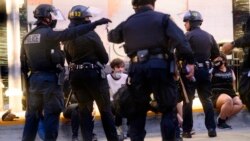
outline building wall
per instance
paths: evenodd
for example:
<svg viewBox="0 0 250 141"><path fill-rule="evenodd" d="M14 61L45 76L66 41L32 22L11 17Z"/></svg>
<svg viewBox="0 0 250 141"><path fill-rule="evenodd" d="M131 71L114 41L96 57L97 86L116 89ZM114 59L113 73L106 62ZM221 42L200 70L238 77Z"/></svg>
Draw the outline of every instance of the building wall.
<svg viewBox="0 0 250 141"><path fill-rule="evenodd" d="M204 19L202 26L203 29L211 33L215 38L217 42L225 41L229 41L233 39L233 29L232 6L232 1L228 0L193 0L157 0L156 3L155 10L164 12L170 14L172 18L177 24L185 33L182 19L184 14L188 10L195 10L199 11L202 15ZM77 0L65 1L57 0L53 0L52 3L54 5L58 8L61 9L67 19L67 14L71 7L75 5L80 4L87 6L91 6L99 9L99 15L92 20L98 19L102 17L109 17L113 22L109 24L109 28L111 29L118 25L122 21L135 12L132 10L131 1L129 0L91 0L93 1ZM117 57L123 57L125 60L126 58L122 48L118 46L122 45L116 45L107 42L106 26L102 26L95 29L100 35L110 56L111 59ZM62 29L67 27L69 22L68 20L64 22L59 22L57 28ZM115 52L114 49L114 45L115 47ZM118 54L114 53L117 52Z"/></svg>

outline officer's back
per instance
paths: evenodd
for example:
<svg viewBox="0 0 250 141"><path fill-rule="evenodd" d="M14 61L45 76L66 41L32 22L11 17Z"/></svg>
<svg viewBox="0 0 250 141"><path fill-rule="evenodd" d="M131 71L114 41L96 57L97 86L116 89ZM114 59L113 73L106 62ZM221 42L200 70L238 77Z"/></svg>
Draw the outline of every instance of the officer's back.
<svg viewBox="0 0 250 141"><path fill-rule="evenodd" d="M190 47L183 33L169 17L169 15L154 11L155 0L132 0L132 4L136 14L131 15L127 20L121 23L114 29L110 31L108 35L109 41L116 43L125 43L124 48L126 53L130 59L130 64L128 74L128 91L126 91L127 99L127 108L120 107L122 115L128 117L129 124L129 134L132 141L143 141L146 135L145 126L147 112L151 93L153 94L157 102L157 107L162 114L161 128L162 136L162 140L175 140L175 130L177 126L174 121L176 118L173 110L176 105L176 86L170 68L174 68L173 51L174 47L175 47L179 50L181 55L188 63L187 67L191 69L187 77L192 77L194 68L193 61L193 55ZM173 47L168 44L170 41L174 41L178 45L171 48ZM173 64L173 67L169 64Z"/></svg>
<svg viewBox="0 0 250 141"><path fill-rule="evenodd" d="M194 56L195 56L197 62L203 62L207 60L210 60L211 55L214 55L213 50L213 46L216 46L215 42L212 36L207 32L203 30L199 27L195 27L195 28L188 32L187 33L186 35L189 41L190 45L192 48L194 52ZM211 57L214 58L214 56Z"/></svg>
<svg viewBox="0 0 250 141"><path fill-rule="evenodd" d="M99 60L101 64L106 64L108 61L108 56L106 52L100 45L102 46L102 42L100 38L96 32L94 31L90 31L90 32L84 35L78 37L74 40L68 41L69 42L64 42L65 48L66 51L67 49L66 56L67 60L74 63L79 64L83 62L88 62L95 63Z"/></svg>
<svg viewBox="0 0 250 141"><path fill-rule="evenodd" d="M21 49L20 60L21 58L21 70L24 75L26 79L26 84L28 92L26 96L27 102L27 106L26 117L23 133L22 141L34 141L37 133L38 125L39 120L44 117L45 136L45 140L55 141L57 139L58 133L59 120L60 114L63 108L63 97L62 86L64 71L63 64L64 66L64 55L60 49L60 41L70 40L82 34L84 34L94 29L98 25L110 22L111 21L107 19L103 19L91 24L76 27L71 29L67 29L62 31L53 31L53 27L54 28L59 17L63 17L59 10L55 9L52 5L46 4L41 4L36 8L34 12L34 16L37 20L35 24L38 25L24 37ZM31 75L28 77L29 73Z"/></svg>

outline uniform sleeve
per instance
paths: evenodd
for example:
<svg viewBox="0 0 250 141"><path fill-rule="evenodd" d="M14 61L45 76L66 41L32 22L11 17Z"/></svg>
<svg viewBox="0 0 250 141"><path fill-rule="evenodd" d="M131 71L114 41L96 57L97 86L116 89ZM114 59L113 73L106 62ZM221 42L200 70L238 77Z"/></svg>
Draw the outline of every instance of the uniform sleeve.
<svg viewBox="0 0 250 141"><path fill-rule="evenodd" d="M217 57L220 56L220 53L218 45L215 40L213 36L212 37L212 42L211 55L211 60L213 60Z"/></svg>
<svg viewBox="0 0 250 141"><path fill-rule="evenodd" d="M94 30L96 26L96 25L92 23L90 24L83 24L75 27L64 29L66 30L60 31L53 31L52 29L47 32L47 38L48 40L65 41L75 39L77 37L87 33L90 31Z"/></svg>
<svg viewBox="0 0 250 141"><path fill-rule="evenodd" d="M124 22L120 23L115 29L111 30L108 34L108 40L111 42L116 43L120 43L124 42L122 31L123 26Z"/></svg>
<svg viewBox="0 0 250 141"><path fill-rule="evenodd" d="M64 46L65 57L68 64L70 64L71 61L72 63L72 58L70 54L69 53L68 47L66 42L63 42Z"/></svg>
<svg viewBox="0 0 250 141"><path fill-rule="evenodd" d="M94 39L91 40L94 40L95 48L96 46L95 51L96 53L99 61L103 64L107 64L109 59L108 56L107 52L106 51L102 41L96 32L94 35Z"/></svg>
<svg viewBox="0 0 250 141"><path fill-rule="evenodd" d="M29 68L27 62L27 58L24 48L23 44L22 43L20 55L21 67L21 72L25 74L25 75L29 72Z"/></svg>
<svg viewBox="0 0 250 141"><path fill-rule="evenodd" d="M248 47L250 46L250 33L246 33L248 34L245 34L241 37L237 39L233 42L233 46L235 47L239 47L243 48Z"/></svg>
<svg viewBox="0 0 250 141"><path fill-rule="evenodd" d="M167 37L168 37L175 42L176 42L176 48L178 52L178 55L187 61L188 64L193 64L194 62L194 58L192 50L182 30L170 19L166 19L166 30L165 32Z"/></svg>

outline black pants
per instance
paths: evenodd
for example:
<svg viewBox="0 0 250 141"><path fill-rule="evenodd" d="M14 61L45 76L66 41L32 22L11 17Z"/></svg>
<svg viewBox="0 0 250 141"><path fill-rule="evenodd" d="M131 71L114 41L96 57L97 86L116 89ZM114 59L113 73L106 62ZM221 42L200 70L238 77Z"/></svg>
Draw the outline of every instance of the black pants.
<svg viewBox="0 0 250 141"><path fill-rule="evenodd" d="M115 111L115 107L113 102L111 102L111 106L112 112L115 117L115 126L121 126L122 125L122 121L123 117L117 113Z"/></svg>
<svg viewBox="0 0 250 141"><path fill-rule="evenodd" d="M202 104L204 110L205 116L205 125L207 129L215 129L216 127L216 125L214 117L214 112L213 105L211 99L211 83L209 73L207 68L197 68L199 69L195 70L195 75L196 81L194 82L191 81L186 78L184 74L182 77L183 81L187 91L188 97L190 102L188 103L187 104L184 100L183 109L183 132L191 132L191 131L193 127L193 118L192 107L193 101L195 94L195 90L197 90L198 96Z"/></svg>
<svg viewBox="0 0 250 141"><path fill-rule="evenodd" d="M160 125L161 128L162 140L166 141L175 139L175 129L177 125L177 121L176 114L174 111L176 105L177 93L177 87L172 74L168 73L168 69L163 66L167 66L166 61L159 59L155 60L150 60L146 62L142 63L138 63L132 64L130 66L129 74L131 86L129 87L131 91L135 98L135 102L137 106L135 107L137 111L133 115L128 118L129 122L129 134L132 141L143 141L145 137L146 133L145 126L146 121L147 109L150 99L150 94L153 93L156 100L158 104L159 110L162 114L162 117Z"/></svg>
<svg viewBox="0 0 250 141"><path fill-rule="evenodd" d="M92 114L93 108L92 108L87 105L93 105L93 101L95 100L99 110L104 130L108 141L117 141L118 139L117 133L115 127L113 115L111 111L111 105L109 92L109 88L108 84L107 79L102 79L99 74L99 71L95 69L84 69L80 70L76 70L70 73L70 83L79 104L80 119L81 131L83 138L84 141L90 141L92 138L93 127L92 123Z"/></svg>
<svg viewBox="0 0 250 141"><path fill-rule="evenodd" d="M25 119L25 123L23 133L22 141L31 141L35 140L38 128L39 120L40 122L41 117L44 117L44 122L43 120L44 125L45 135L45 141L56 141L58 135L59 123L60 113L64 107L63 103L63 94L62 87L58 85L57 84L57 77L55 73L47 72L38 72L40 73L31 74L31 76L29 80L30 88L29 86L28 104L28 108L26 112Z"/></svg>
<svg viewBox="0 0 250 141"><path fill-rule="evenodd" d="M243 103L244 104L245 104L249 112L250 110L250 76L249 78L248 73L249 69L248 71L243 71L241 77L240 76L239 87L239 91L240 97Z"/></svg>

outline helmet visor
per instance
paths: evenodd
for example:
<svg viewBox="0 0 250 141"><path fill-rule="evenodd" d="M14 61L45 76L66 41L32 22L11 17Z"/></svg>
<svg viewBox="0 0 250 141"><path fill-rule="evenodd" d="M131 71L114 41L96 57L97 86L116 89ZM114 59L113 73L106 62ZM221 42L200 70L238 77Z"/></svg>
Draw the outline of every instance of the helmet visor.
<svg viewBox="0 0 250 141"><path fill-rule="evenodd" d="M52 19L52 20L56 20L61 21L65 20L65 18L61 11L58 9L53 10L52 12L50 12Z"/></svg>
<svg viewBox="0 0 250 141"><path fill-rule="evenodd" d="M97 17L101 15L102 10L98 8L94 7L88 7L87 12L90 13L91 17Z"/></svg>

